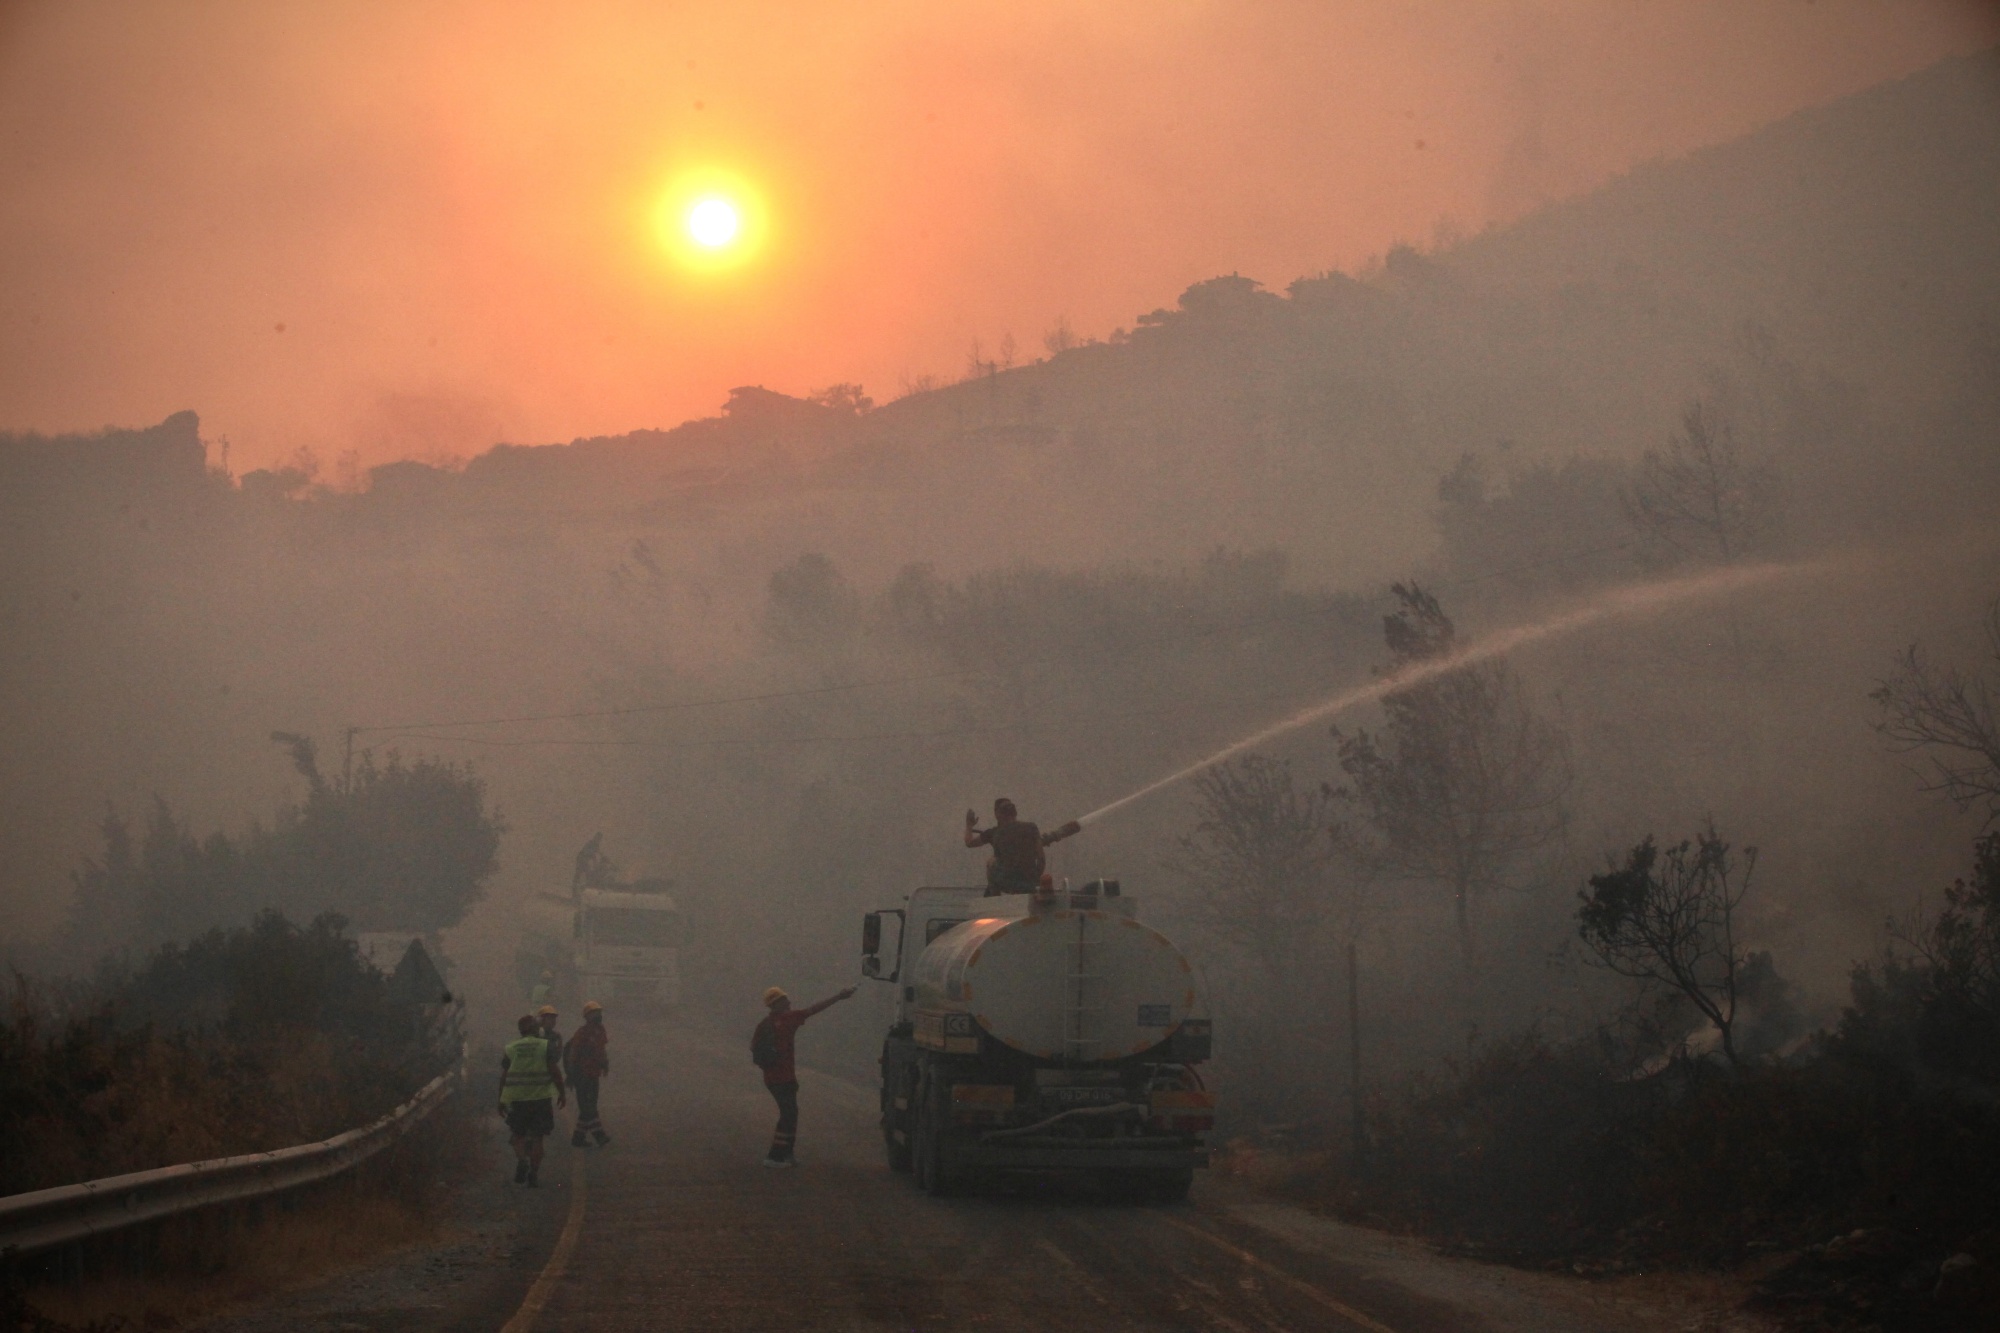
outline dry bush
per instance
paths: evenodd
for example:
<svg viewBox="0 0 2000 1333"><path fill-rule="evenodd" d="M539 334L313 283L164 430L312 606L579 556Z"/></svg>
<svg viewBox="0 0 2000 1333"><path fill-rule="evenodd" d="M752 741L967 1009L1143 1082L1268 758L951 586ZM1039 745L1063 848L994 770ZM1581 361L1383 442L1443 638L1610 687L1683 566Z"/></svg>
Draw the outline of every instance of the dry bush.
<svg viewBox="0 0 2000 1333"><path fill-rule="evenodd" d="M1416 1079L1372 1104L1370 1156L1362 1168L1331 1158L1294 1181L1294 1188L1351 1218L1418 1231L1471 1251L1532 1263L1615 1256L1647 1261L1729 1261L1755 1244L1801 1245L1861 1226L1895 1224L1945 1247L1990 1221L1991 1200L2000 1196L2000 1108L1987 1101L1884 1085L1872 1072L1828 1055L1801 1066L1763 1065L1734 1072L1686 1060L1645 1081L1619 1081L1590 1046L1552 1047L1532 1035L1494 1045L1453 1076Z"/></svg>
<svg viewBox="0 0 2000 1333"><path fill-rule="evenodd" d="M1571 1252L1633 1212L1631 1157L1642 1123L1658 1094L1647 1086L1616 1083L1586 1047L1554 1047L1534 1032L1484 1046L1462 1067L1449 1065L1442 1075L1417 1075L1370 1099L1368 1159L1362 1164L1331 1158L1298 1185L1355 1218L1409 1228L1468 1248L1528 1258Z"/></svg>
<svg viewBox="0 0 2000 1333"><path fill-rule="evenodd" d="M131 1329L179 1327L239 1307L269 1300L273 1293L306 1288L411 1247L436 1245L450 1228L444 1207L451 1185L475 1168L489 1167L492 1139L471 1123L481 1110L475 1099L458 1098L444 1104L410 1134L374 1159L333 1181L275 1198L260 1206L210 1210L170 1221L142 1237L115 1237L84 1259L85 1281L42 1281L6 1294L13 1308L0 1307L0 1330L24 1329L37 1333L123 1333ZM143 1272L130 1260L143 1254Z"/></svg>
<svg viewBox="0 0 2000 1333"><path fill-rule="evenodd" d="M366 1123L401 1103L439 1069L448 1053L432 1048L408 1006L391 999L386 980L361 959L334 916L300 929L270 913L251 926L160 949L135 972L107 971L89 994L59 998L17 977L8 1014L0 1026L0 1193L13 1193L179 1163L315 1141Z"/></svg>

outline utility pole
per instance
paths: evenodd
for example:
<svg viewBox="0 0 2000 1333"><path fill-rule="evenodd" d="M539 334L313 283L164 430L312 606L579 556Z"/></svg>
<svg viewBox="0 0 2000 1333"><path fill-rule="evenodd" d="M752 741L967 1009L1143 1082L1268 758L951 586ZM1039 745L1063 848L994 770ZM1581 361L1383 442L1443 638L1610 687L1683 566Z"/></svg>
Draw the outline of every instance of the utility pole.
<svg viewBox="0 0 2000 1333"><path fill-rule="evenodd" d="M1361 1060L1357 946L1351 938L1347 945L1349 1029L1350 1047L1350 1079L1352 1154L1355 1170L1360 1170L1365 1163L1366 1147L1362 1095L1362 1064Z"/></svg>

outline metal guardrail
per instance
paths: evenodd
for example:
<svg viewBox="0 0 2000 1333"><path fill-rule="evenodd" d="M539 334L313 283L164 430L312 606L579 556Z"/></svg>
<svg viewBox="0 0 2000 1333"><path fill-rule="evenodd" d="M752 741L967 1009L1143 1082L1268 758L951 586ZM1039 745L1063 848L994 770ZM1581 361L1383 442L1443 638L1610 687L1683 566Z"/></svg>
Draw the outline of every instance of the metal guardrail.
<svg viewBox="0 0 2000 1333"><path fill-rule="evenodd" d="M319 1142L265 1152L159 1168L0 1198L0 1256L22 1255L83 1240L206 1207L272 1195L334 1177L368 1159L403 1136L455 1091L462 1079L462 1061L426 1085L412 1099L371 1124Z"/></svg>

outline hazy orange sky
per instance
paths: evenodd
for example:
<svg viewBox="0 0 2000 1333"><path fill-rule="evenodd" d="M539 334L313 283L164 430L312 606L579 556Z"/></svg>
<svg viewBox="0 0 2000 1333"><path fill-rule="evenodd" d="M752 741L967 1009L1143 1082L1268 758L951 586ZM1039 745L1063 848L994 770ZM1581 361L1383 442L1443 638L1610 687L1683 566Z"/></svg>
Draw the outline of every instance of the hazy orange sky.
<svg viewBox="0 0 2000 1333"><path fill-rule="evenodd" d="M957 375L975 337L991 352L1008 333L1028 358L1060 315L1080 333L1103 335L1204 277L1237 270L1279 288L1299 274L1360 265L1392 244L1485 226L1593 186L1638 161L1730 138L1793 111L2000 41L2000 10L1962 0L1324 3L1077 0L532 4L62 1L0 8L0 429L67 430L152 422L191 406L240 472L309 447L324 459L464 456L500 439L541 443L710 415L731 386L753 382L791 393L858 379L880 400L919 374ZM691 275L666 256L650 225L659 194L682 170L720 166L756 183L769 225L756 259L723 274Z"/></svg>

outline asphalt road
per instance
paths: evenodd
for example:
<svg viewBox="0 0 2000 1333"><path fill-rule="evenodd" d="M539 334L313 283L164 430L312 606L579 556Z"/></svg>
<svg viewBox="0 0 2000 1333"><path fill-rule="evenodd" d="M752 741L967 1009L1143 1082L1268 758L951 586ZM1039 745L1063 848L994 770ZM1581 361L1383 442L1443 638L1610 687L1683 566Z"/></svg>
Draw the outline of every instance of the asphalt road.
<svg viewBox="0 0 2000 1333"><path fill-rule="evenodd" d="M1728 1327L1568 1281L1437 1257L1411 1243L1332 1223L1260 1197L1233 1182L1199 1178L1190 1202L1174 1206L1111 1203L1080 1187L931 1200L883 1162L872 1088L804 1071L799 1167L785 1171L760 1166L775 1110L743 1052L714 1040L674 1031L620 1034L618 1076L606 1082L605 1119L616 1140L608 1150L575 1151L558 1140L543 1197L547 1254L509 1317L507 1333L547 1330L1023 1330L1365 1330L1372 1333Z"/></svg>
<svg viewBox="0 0 2000 1333"><path fill-rule="evenodd" d="M497 1143L492 1171L461 1192L457 1221L444 1244L279 1299L215 1325L217 1333L368 1333L719 1330L979 1330L1044 1333L1066 1330L1338 1330L1344 1333L1572 1333L1758 1329L1764 1325L1712 1310L1687 1284L1595 1283L1436 1256L1418 1242L1335 1223L1201 1171L1188 1203L1150 1206L1108 1201L1079 1188L935 1200L884 1163L871 1088L802 1068L800 1167L773 1171L760 1165L776 1113L742 1044L671 1027L652 1030L626 1022L614 1031L615 1077L605 1083L603 1115L615 1141L607 1150L571 1150L565 1132L551 1143L542 1189L512 1187Z"/></svg>

